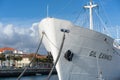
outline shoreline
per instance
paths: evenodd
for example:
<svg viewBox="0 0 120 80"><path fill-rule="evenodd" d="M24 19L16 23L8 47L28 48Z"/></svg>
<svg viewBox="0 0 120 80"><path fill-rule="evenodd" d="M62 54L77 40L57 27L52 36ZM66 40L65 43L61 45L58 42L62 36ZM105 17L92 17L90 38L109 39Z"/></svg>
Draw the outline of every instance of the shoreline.
<svg viewBox="0 0 120 80"><path fill-rule="evenodd" d="M28 76L39 75L37 74L42 75L48 75L51 69L52 68L28 68L24 74L23 76ZM24 69L22 68L18 68L20 69L0 69L0 77L17 77L21 74ZM51 74L57 74L56 70L54 69L53 73Z"/></svg>

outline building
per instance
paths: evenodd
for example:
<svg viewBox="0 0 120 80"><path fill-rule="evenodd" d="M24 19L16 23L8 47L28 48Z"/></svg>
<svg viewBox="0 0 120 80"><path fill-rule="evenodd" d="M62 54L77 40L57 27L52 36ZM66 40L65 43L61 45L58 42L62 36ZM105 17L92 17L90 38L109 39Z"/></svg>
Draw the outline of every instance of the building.
<svg viewBox="0 0 120 80"><path fill-rule="evenodd" d="M24 67L28 65L31 61L34 56L34 59L31 65L29 66L32 67L37 67L35 66L40 67L47 67L48 68L52 66L51 61L50 63L50 59L49 61L46 55L41 55L39 54L35 55L35 53L24 53L21 51L19 51L13 48L7 47L3 47L5 48L0 48L0 54L4 54L5 55L5 59L3 62L1 58L0 60L0 66L3 67L9 67L7 68L12 67Z"/></svg>
<svg viewBox="0 0 120 80"><path fill-rule="evenodd" d="M15 53L13 52L16 51L14 48L6 47L2 48L0 48L0 54L5 53L9 53L7 52L11 53Z"/></svg>
<svg viewBox="0 0 120 80"><path fill-rule="evenodd" d="M18 61L16 67L23 67L27 66L30 62L29 56L26 54L22 54L21 57L22 55L22 60Z"/></svg>
<svg viewBox="0 0 120 80"><path fill-rule="evenodd" d="M19 55L19 54L23 52L21 51L19 51L13 48L7 47L3 47L5 48L0 48L0 54L6 55L5 56L5 61L2 61L1 59L0 66L7 67L15 66L17 64L14 58L14 57Z"/></svg>
<svg viewBox="0 0 120 80"><path fill-rule="evenodd" d="M28 65L31 61L33 57L35 58L30 66L31 67L33 67L37 65L37 66L43 64L38 62L41 62L36 60L37 59L46 59L48 57L45 55L41 55L39 54L35 55L35 53L31 53L29 54L22 54L22 60L20 61L18 61L18 66L16 67L24 67Z"/></svg>

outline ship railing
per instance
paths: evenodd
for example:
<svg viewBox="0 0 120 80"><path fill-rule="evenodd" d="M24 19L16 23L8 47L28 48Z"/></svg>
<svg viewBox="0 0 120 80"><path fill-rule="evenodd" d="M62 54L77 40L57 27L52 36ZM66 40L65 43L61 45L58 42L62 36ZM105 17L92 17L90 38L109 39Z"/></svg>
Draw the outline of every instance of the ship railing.
<svg viewBox="0 0 120 80"><path fill-rule="evenodd" d="M113 43L113 46L117 48L118 49L120 49L120 39L115 39Z"/></svg>

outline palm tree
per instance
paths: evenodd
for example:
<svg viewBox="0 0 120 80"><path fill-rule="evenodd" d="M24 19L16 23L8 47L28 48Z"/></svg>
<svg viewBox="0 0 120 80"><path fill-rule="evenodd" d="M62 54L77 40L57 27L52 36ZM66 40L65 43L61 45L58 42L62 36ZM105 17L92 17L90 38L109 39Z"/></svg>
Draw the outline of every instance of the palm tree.
<svg viewBox="0 0 120 80"><path fill-rule="evenodd" d="M0 54L1 65L2 67L2 62L6 60L5 55L4 54Z"/></svg>
<svg viewBox="0 0 120 80"><path fill-rule="evenodd" d="M10 64L11 56L9 55L6 57L8 61L8 65L10 68Z"/></svg>
<svg viewBox="0 0 120 80"><path fill-rule="evenodd" d="M7 58L9 67L10 67L11 61L12 59L14 62L14 55L13 54L9 54L6 58Z"/></svg>

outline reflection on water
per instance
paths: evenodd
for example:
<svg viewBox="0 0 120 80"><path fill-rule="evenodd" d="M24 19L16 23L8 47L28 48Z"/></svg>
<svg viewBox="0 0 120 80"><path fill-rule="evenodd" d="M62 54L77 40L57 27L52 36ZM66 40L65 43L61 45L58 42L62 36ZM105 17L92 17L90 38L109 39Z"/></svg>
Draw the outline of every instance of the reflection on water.
<svg viewBox="0 0 120 80"><path fill-rule="evenodd" d="M21 80L45 80L47 76L45 75L38 75L36 76L30 76L22 77ZM6 78L0 78L0 80L16 80L17 78L16 77L12 78L8 77ZM52 75L51 79L49 80L58 80L58 79L57 75Z"/></svg>

